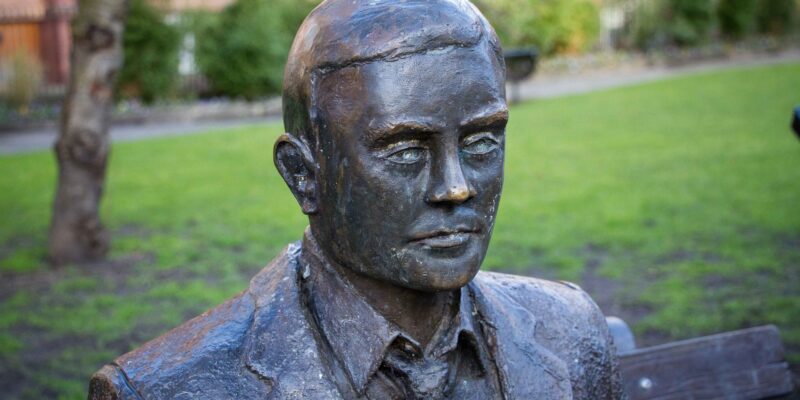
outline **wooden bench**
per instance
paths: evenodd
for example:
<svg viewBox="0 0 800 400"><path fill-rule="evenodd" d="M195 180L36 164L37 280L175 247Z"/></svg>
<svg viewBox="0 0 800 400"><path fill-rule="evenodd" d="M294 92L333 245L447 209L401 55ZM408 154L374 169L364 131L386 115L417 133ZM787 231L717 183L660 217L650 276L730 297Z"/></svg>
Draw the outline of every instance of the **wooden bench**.
<svg viewBox="0 0 800 400"><path fill-rule="evenodd" d="M725 333L646 348L636 349L632 334L624 322L613 317L608 317L609 326L615 341L619 343L618 352L623 383L630 400L653 399L713 399L750 400L772 398L795 394L790 370L784 359L784 351L779 332L775 326L766 326Z"/></svg>

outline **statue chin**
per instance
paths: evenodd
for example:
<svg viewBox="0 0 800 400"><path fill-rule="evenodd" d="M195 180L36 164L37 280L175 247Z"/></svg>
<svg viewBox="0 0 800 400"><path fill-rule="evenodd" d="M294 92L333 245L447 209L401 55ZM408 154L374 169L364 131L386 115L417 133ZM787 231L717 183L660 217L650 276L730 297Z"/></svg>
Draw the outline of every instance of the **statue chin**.
<svg viewBox="0 0 800 400"><path fill-rule="evenodd" d="M391 282L398 286L414 290L426 292L438 292L455 290L466 286L476 275L480 268L480 264L472 266L445 266L437 268L424 267L425 272L419 272L407 274L403 279L392 279ZM379 279L382 277L373 277Z"/></svg>
<svg viewBox="0 0 800 400"><path fill-rule="evenodd" d="M321 249L328 261L336 262L339 268L345 268L363 276L400 287L427 292L437 292L454 290L466 286L477 274L487 251L489 238L484 234L471 233L458 237L437 237L432 240L420 240L407 242L403 245L391 246L393 251L383 250L368 243L352 244L348 246L360 246L357 251L352 250L342 243L333 241L323 242L317 239Z"/></svg>
<svg viewBox="0 0 800 400"><path fill-rule="evenodd" d="M406 273L402 275L403 281L395 283L411 289L430 292L452 290L460 288L468 284L478 272L485 253L476 239L474 243L466 244L464 249L458 249L462 253L455 257L447 257L449 250L440 255L441 250L421 249L416 249L406 258L410 261L405 265Z"/></svg>

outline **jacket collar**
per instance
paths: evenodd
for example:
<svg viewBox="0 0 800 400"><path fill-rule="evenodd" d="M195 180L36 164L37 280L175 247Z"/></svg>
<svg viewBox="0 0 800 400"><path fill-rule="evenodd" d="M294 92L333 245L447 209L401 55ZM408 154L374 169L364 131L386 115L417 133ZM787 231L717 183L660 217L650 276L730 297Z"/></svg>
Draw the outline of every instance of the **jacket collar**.
<svg viewBox="0 0 800 400"><path fill-rule="evenodd" d="M303 398L342 398L322 360L317 342L319 335L309 322L309 311L302 298L299 281L304 273L300 271L298 259L300 248L299 242L288 246L280 256L253 278L249 291L256 303L252 327L245 346L244 361L248 369L270 383L277 396L299 396ZM474 300L477 317L498 372L505 397L511 399L531 398L568 399L572 397L570 376L565 362L540 345L535 338L535 330L538 322L533 314L510 294L511 289L494 282L484 274L480 273L468 286Z"/></svg>
<svg viewBox="0 0 800 400"><path fill-rule="evenodd" d="M467 287L456 291L447 317L441 321L433 338L427 348L423 349L421 345L399 327L388 320L370 305L359 292L336 272L337 268L327 261L313 236L310 232L306 232L302 248L301 265L309 271L303 274L309 294L309 307L319 325L322 334L327 340L334 355L340 362L358 393L364 393L368 382L380 366L389 347L400 337L419 354L424 353L437 358L457 348L462 332L476 344L478 340L474 328L471 299Z"/></svg>
<svg viewBox="0 0 800 400"><path fill-rule="evenodd" d="M292 243L278 257L252 279L248 293L254 297L256 305L252 325L245 348L243 361L249 370L259 376L271 386L270 398L316 398L337 399L342 398L322 361L302 298L298 281L300 277L297 260L300 249L299 243Z"/></svg>

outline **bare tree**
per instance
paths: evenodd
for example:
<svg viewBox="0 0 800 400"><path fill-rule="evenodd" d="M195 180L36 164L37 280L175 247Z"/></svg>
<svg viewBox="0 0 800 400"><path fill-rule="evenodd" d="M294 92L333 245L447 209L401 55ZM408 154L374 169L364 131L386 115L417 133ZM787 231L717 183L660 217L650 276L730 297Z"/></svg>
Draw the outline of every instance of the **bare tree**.
<svg viewBox="0 0 800 400"><path fill-rule="evenodd" d="M59 171L56 196L54 202L49 241L49 254L52 262L56 265L100 259L107 254L109 247L109 234L99 218L99 206L103 191L110 146L108 115L113 99L114 80L122 64L122 39L129 0L80 0L78 14L73 24L73 41L71 57L71 76L62 114L60 133L55 148Z"/></svg>

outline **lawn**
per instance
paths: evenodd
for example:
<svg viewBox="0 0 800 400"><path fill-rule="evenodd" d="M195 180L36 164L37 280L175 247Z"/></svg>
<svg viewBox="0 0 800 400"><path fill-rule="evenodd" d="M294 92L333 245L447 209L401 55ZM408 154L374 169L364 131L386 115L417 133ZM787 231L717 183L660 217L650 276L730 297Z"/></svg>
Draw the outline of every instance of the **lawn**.
<svg viewBox="0 0 800 400"><path fill-rule="evenodd" d="M506 184L486 269L577 281L598 300L606 313L619 315L632 322L642 345L768 323L779 326L793 362L800 362L800 144L787 129L791 110L800 100L800 63L712 73L583 95L522 104L512 108L507 140ZM53 270L44 262L46 234L55 178L54 159L49 152L1 157L0 165L0 390L5 398L84 398L89 375L104 363L246 288L249 278L287 243L299 239L306 222L271 163L271 145L281 130L275 125L114 145L102 214L114 236L110 261Z"/></svg>

